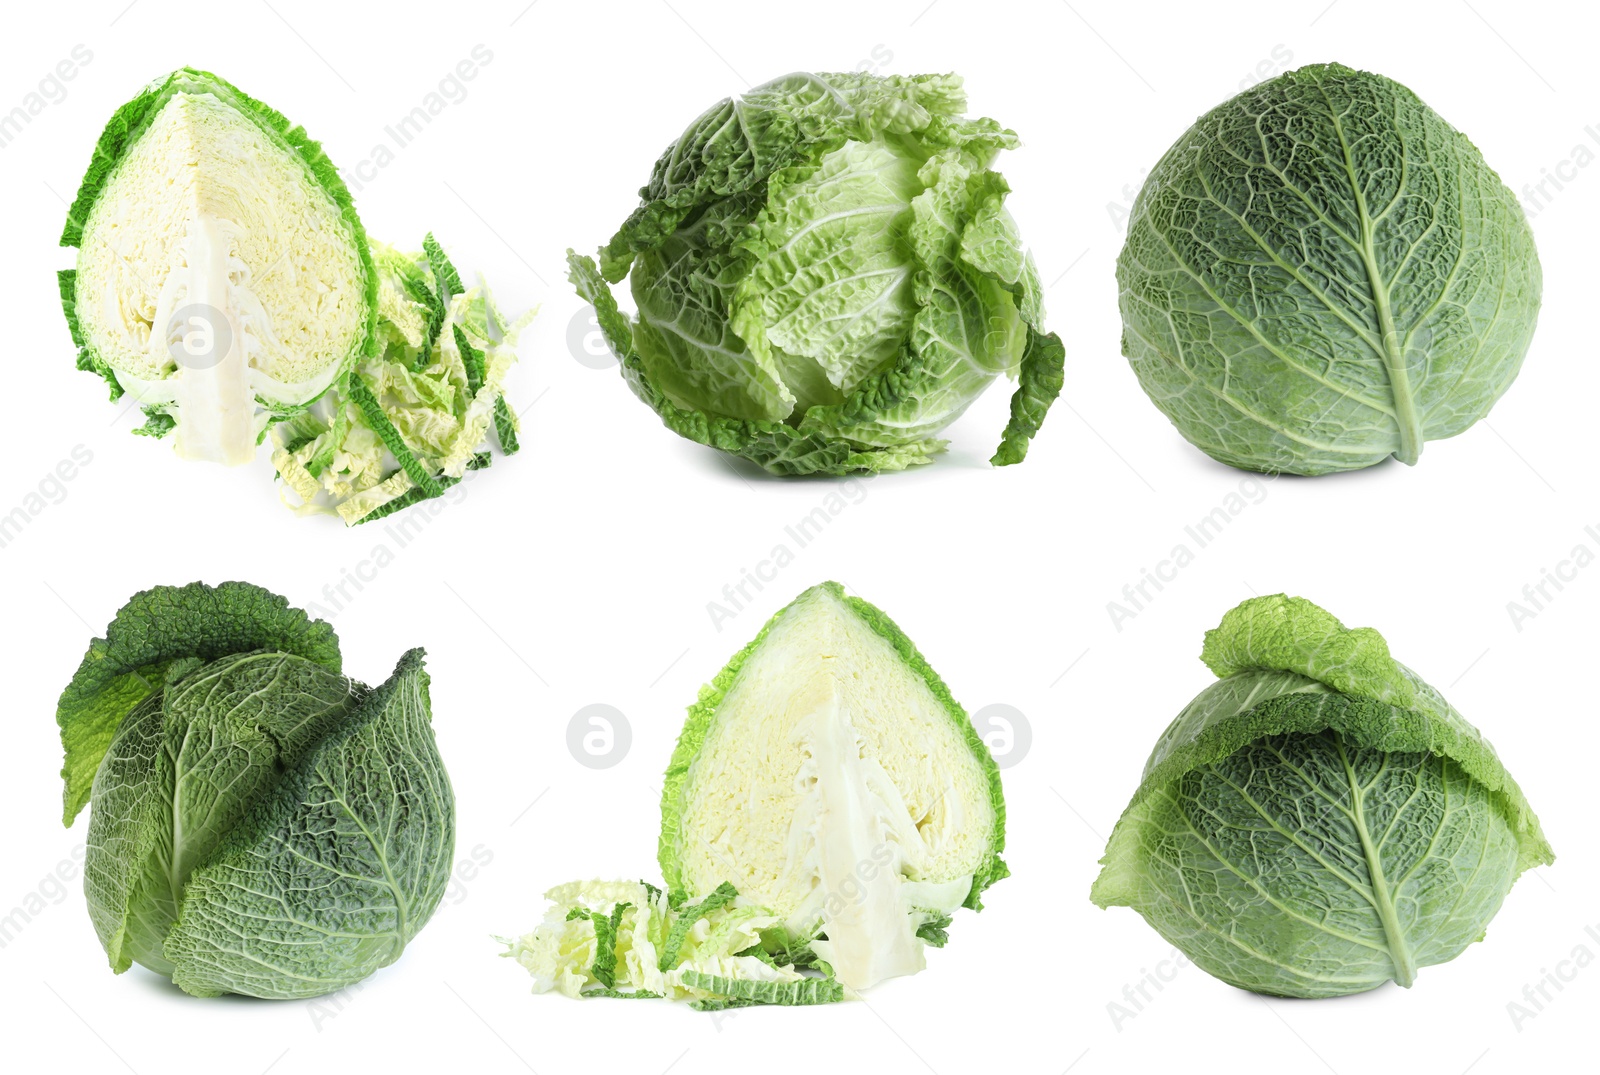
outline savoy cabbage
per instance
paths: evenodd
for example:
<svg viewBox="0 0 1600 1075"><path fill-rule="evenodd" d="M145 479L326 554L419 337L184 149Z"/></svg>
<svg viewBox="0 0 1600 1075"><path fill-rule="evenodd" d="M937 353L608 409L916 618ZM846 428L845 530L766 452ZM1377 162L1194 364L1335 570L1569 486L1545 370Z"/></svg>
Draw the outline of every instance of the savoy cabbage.
<svg viewBox="0 0 1600 1075"><path fill-rule="evenodd" d="M275 464L299 511L335 512L348 524L371 520L443 492L471 470L489 465L492 440L508 455L517 450L516 419L503 397L520 322L504 322L483 287L467 287L431 233L419 253L403 254L369 239L335 165L304 129L215 74L185 67L151 83L112 115L95 148L59 241L77 249L76 266L59 274L59 291L81 368L106 379L113 400L128 394L146 413L141 435L170 438L179 457L235 465L251 462L271 429Z"/></svg>
<svg viewBox="0 0 1600 1075"><path fill-rule="evenodd" d="M1062 384L1063 349L1057 336L1044 334L1040 280L1004 202L1010 188L990 163L1018 137L989 119L967 119L961 79L953 75L893 76L796 73L775 80L707 109L659 158L637 207L595 260L569 253L570 276L581 297L590 303L633 391L678 434L786 475L892 471L927 462L947 444L938 437L1000 375L1018 380L1005 435L991 462L1020 463ZM608 286L629 276L638 318L621 314Z"/></svg>
<svg viewBox="0 0 1600 1075"><path fill-rule="evenodd" d="M1145 766L1142 782L1111 836L1091 897L1100 907L1130 906L1202 969L1235 986L1270 995L1325 998L1372 989L1390 980L1409 987L1420 968L1449 961L1479 939L1522 871L1554 860L1531 806L1490 745L1437 691L1391 657L1383 637L1370 628L1350 629L1307 600L1276 595L1246 600L1206 634L1202 658L1219 680L1191 701L1160 737Z"/></svg>
<svg viewBox="0 0 1600 1075"><path fill-rule="evenodd" d="M304 998L336 991L393 962L430 917L446 889L454 840L454 798L431 731L428 680L420 648L406 652L388 681L373 689L342 675L338 642L331 628L256 586L235 583L158 587L135 595L90 647L56 711L65 753L65 823L91 804L84 874L90 917L116 973L137 962L195 995L243 994L269 998Z"/></svg>
<svg viewBox="0 0 1600 1075"><path fill-rule="evenodd" d="M908 638L880 610L830 582L808 589L772 618L700 693L681 732L663 782L658 858L666 884L596 881L560 885L546 894L552 905L536 930L508 944L508 952L535 977L535 992L684 999L705 1010L752 1004L812 1004L842 999L888 978L924 970L927 946L943 947L952 918L961 907L980 909L982 892L1004 877L1005 807L998 767L963 710Z"/></svg>
<svg viewBox="0 0 1600 1075"><path fill-rule="evenodd" d="M1122 347L1147 394L1186 439L1221 462L1253 471L1315 475L1364 468L1392 456L1414 465L1426 441L1456 436L1484 416L1516 377L1533 334L1541 297L1541 271L1530 228L1519 204L1472 143L1402 85L1381 76L1331 64L1305 67L1251 88L1204 115L1161 157L1136 200L1117 270L1123 326Z"/></svg>

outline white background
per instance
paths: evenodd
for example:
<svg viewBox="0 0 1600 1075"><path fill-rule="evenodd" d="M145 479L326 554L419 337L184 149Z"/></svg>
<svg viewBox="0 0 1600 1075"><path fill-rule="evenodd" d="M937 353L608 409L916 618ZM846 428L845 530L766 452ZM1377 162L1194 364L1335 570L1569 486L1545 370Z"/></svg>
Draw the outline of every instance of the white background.
<svg viewBox="0 0 1600 1075"><path fill-rule="evenodd" d="M1256 4L885 2L599 4L557 0L375 6L284 0L203 5L116 0L13 9L0 36L0 112L8 111L80 43L93 58L0 154L6 317L3 514L81 444L93 459L0 555L7 681L0 908L43 906L0 950L8 1064L141 1072L417 1070L684 1072L718 1070L1071 1071L1254 1070L1485 1073L1590 1067L1600 967L1586 967L1519 1030L1506 1006L1579 946L1600 957L1600 868L1596 868L1594 667L1600 567L1589 567L1518 631L1506 606L1581 543L1599 552L1593 412L1600 394L1594 332L1600 167L1568 168L1578 145L1600 153L1595 16L1576 5L1285 0ZM1066 390L1023 467L986 466L1005 417L1006 391L992 391L951 432L953 449L933 467L863 483L772 480L673 436L593 357L562 269L564 248L595 249L623 220L660 149L712 101L786 71L866 65L890 74L955 69L967 77L972 108L1020 131L1026 145L1000 161L1068 354ZM278 505L267 460L237 472L178 462L77 370L54 292L59 228L102 123L148 79L184 63L214 70L306 126L348 173L478 44L493 54L454 103L356 194L370 233L406 245L434 229L463 269L480 268L508 307L543 306L513 387L524 416L523 454L481 473L404 548L385 529L297 519ZM1400 79L1473 139L1514 190L1561 168L1574 177L1533 219L1546 276L1544 313L1523 374L1487 420L1455 440L1429 444L1419 465L1258 485L1189 448L1145 398L1118 351L1115 209L1189 122L1289 55L1288 66L1334 59ZM54 704L91 637L136 589L240 577L333 612L350 674L375 683L409 645L429 649L437 734L459 797L458 858L493 857L456 890L399 963L325 1005L190 999L141 969L113 977L86 916L78 878L55 880L87 829L62 830ZM806 586L831 576L894 615L971 711L1002 702L1027 714L1032 749L1005 771L1012 878L991 891L983 914L962 913L926 972L829 1009L744 1011L717 1020L680 1007L531 997L528 977L489 938L532 928L548 885L578 876L653 876L658 783L687 703L769 614ZM1481 944L1401 988L1331 1002L1264 1001L1184 967L1134 1018L1115 1023L1107 1007L1170 951L1132 910L1097 911L1086 898L1104 842L1160 729L1211 678L1197 658L1203 632L1243 597L1283 590L1313 598L1353 625L1372 625L1489 736L1541 815L1559 861L1520 880ZM1243 482L1259 496L1147 608L1115 630L1106 608ZM597 701L617 706L632 723L631 753L603 772L580 766L565 747L568 719ZM719 631L706 606L782 543L796 560ZM800 550L783 530L834 494L854 496L819 539ZM323 594L381 547L394 559L337 607Z"/></svg>

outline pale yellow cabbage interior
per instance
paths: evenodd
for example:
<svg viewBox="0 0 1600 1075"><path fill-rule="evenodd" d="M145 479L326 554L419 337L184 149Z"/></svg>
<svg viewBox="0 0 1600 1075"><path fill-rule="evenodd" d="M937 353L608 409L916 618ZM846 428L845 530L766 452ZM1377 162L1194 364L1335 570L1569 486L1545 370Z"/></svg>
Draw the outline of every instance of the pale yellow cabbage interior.
<svg viewBox="0 0 1600 1075"><path fill-rule="evenodd" d="M88 343L141 403L178 404L181 430L184 398L238 406L243 392L253 413L255 400L300 404L320 396L367 329L364 277L351 230L333 201L296 157L245 116L209 92L180 92L171 97L117 166L86 220L78 260L76 291L80 321ZM234 368L190 369L175 362L166 333L172 313L198 301L224 310L235 342ZM187 377L222 381L200 393L178 382Z"/></svg>
<svg viewBox="0 0 1600 1075"><path fill-rule="evenodd" d="M728 692L685 783L681 859L690 891L707 891L727 879L747 898L785 917L791 929L804 935L822 918L829 941L817 947L843 981L855 988L922 968L922 952L909 913L918 909L952 911L962 903L990 845L995 819L985 772L939 701L890 644L829 590L818 587L799 598L771 628Z"/></svg>

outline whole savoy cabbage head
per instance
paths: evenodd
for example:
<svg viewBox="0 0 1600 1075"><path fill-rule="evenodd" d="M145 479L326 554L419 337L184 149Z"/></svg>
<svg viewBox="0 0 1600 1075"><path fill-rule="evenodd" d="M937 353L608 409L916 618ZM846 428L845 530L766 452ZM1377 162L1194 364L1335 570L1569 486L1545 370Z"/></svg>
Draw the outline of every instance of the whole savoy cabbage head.
<svg viewBox="0 0 1600 1075"><path fill-rule="evenodd" d="M1533 334L1541 297L1541 271L1530 228L1518 202L1470 141L1403 86L1381 76L1333 64L1303 67L1243 92L1200 118L1160 159L1136 200L1117 270L1123 326L1122 348L1149 397L1189 441L1222 463L1259 472L1316 475L1369 467L1391 456L1414 465L1426 441L1456 436L1484 416L1516 377Z"/></svg>
<svg viewBox="0 0 1600 1075"><path fill-rule="evenodd" d="M990 166L998 152L1018 145L1017 135L988 119L967 119L961 80L954 75L888 76L796 73L768 83L705 111L661 156L635 210L595 261L569 253L570 278L597 318L631 388L675 432L785 475L892 471L927 462L947 444L938 437L1000 375L1018 380L1007 428L992 463L1019 463L1062 384L1063 346L1043 331L1040 281L1004 202L1009 186ZM630 274L637 320L621 314L608 286Z"/></svg>
<svg viewBox="0 0 1600 1075"><path fill-rule="evenodd" d="M1098 906L1131 906L1199 967L1234 986L1264 994L1309 998L1347 995L1392 981L1409 987L1421 967L1449 961L1480 939L1521 871L1553 861L1553 854L1527 801L1486 740L1437 691L1391 657L1383 637L1370 628L1349 629L1307 600L1276 595L1246 600L1206 634L1202 659L1219 678L1181 712L1159 739L1145 766L1141 784L1112 834L1090 897Z"/></svg>
<svg viewBox="0 0 1600 1075"><path fill-rule="evenodd" d="M90 916L115 973L139 963L198 997L234 993L270 998L305 998L338 991L392 962L429 919L448 885L454 842L454 798L431 731L428 681L420 648L405 653L389 680L373 689L342 675L338 642L332 629L257 586L232 581L218 586L157 587L134 596L90 648L59 702L57 718L65 751L65 824L91 804L84 874Z"/></svg>

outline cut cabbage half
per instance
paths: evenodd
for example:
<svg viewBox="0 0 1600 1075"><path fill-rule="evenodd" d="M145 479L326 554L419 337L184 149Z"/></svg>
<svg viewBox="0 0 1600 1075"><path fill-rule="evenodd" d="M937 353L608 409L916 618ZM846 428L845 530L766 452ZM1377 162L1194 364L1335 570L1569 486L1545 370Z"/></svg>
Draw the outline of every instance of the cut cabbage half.
<svg viewBox="0 0 1600 1075"><path fill-rule="evenodd" d="M112 116L100 139L62 236L62 246L78 247L76 270L62 273L62 297L79 351L79 365L110 380L114 399L126 390L146 409L151 433L173 430L179 455L231 464L248 462L271 419L301 411L374 347L378 283L363 229L336 169L301 127L214 75L185 67L149 86Z"/></svg>
<svg viewBox="0 0 1600 1075"><path fill-rule="evenodd" d="M727 881L746 899L778 916L783 925L765 934L769 949L802 965L820 962L853 990L924 968L924 943L942 944L952 913L962 905L978 909L981 891L1009 873L998 855L1003 848L1004 808L998 768L965 714L909 640L877 609L830 582L806 591L776 616L703 692L690 714L665 779L659 860L668 886L698 899Z"/></svg>

